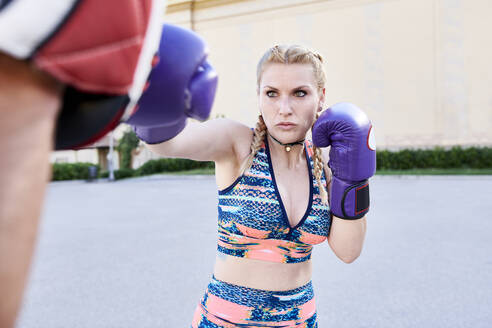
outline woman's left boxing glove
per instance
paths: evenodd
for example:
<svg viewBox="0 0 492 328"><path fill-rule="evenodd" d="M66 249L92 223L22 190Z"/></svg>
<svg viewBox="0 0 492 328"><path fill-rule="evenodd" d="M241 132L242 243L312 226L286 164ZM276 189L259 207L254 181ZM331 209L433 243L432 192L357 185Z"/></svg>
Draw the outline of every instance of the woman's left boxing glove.
<svg viewBox="0 0 492 328"><path fill-rule="evenodd" d="M316 146L321 147L331 146L329 165L333 175L330 187L330 209L335 216L345 219L359 219L369 211L369 178L374 175L376 168L376 147L373 129L371 122L365 113L353 104L347 103L338 103L324 111L313 126L313 141Z"/></svg>

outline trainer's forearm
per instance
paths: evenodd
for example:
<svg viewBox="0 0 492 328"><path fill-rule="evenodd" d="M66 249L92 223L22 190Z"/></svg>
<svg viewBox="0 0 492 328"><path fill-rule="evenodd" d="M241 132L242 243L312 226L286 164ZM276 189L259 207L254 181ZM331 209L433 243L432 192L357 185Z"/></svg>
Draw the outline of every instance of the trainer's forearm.
<svg viewBox="0 0 492 328"><path fill-rule="evenodd" d="M59 88L53 81L39 73L32 72L26 63L16 61L0 54L0 224L0 327L13 327L19 309L36 239L39 218L45 190L49 175L49 155L52 148L52 138L56 115L59 105Z"/></svg>
<svg viewBox="0 0 492 328"><path fill-rule="evenodd" d="M355 220L349 220L341 219L333 215L333 219L330 232L328 239L328 243L335 254L343 261L347 263L350 263L356 260L362 251L366 230L366 219L365 217Z"/></svg>

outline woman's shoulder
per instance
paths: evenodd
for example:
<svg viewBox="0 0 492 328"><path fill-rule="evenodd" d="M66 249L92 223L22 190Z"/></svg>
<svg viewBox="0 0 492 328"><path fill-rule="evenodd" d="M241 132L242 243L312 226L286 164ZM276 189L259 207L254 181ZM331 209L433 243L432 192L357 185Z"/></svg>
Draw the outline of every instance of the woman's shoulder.
<svg viewBox="0 0 492 328"><path fill-rule="evenodd" d="M245 124L241 122L232 119L224 118L216 118L214 120L215 124L215 128L222 129L224 130L226 136L232 141L241 141L248 138L252 138L253 132L252 128L249 127Z"/></svg>
<svg viewBox="0 0 492 328"><path fill-rule="evenodd" d="M226 118L217 118L217 128L221 128L225 130L223 136L229 140L227 141L232 143L233 149L235 156L241 158L245 156L249 153L250 146L253 138L253 129L245 124L241 122L234 120Z"/></svg>
<svg viewBox="0 0 492 328"><path fill-rule="evenodd" d="M220 124L220 125L229 130L234 132L241 133L252 132L252 129L242 122L227 118L217 118L214 120Z"/></svg>
<svg viewBox="0 0 492 328"><path fill-rule="evenodd" d="M243 144L250 145L254 134L254 129L241 122L229 119L226 118L229 129L229 135L235 143L239 144Z"/></svg>
<svg viewBox="0 0 492 328"><path fill-rule="evenodd" d="M216 161L216 180L219 190L223 190L232 184L240 175L240 167L249 154L253 137L253 131L245 124L233 120L222 118L220 124L226 131L223 138L228 138L228 142L231 142L233 148L231 156L223 157L221 161Z"/></svg>

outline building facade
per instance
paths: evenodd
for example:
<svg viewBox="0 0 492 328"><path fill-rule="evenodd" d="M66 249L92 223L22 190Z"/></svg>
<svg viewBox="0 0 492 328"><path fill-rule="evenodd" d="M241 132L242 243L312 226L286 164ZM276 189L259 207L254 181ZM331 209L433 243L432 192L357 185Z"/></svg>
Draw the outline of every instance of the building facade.
<svg viewBox="0 0 492 328"><path fill-rule="evenodd" d="M489 16L492 11L492 0L194 0L169 0L163 21L193 29L205 39L209 48L209 60L219 73L219 84L211 117L226 116L254 127L258 114L256 87L256 64L266 49L277 44L301 44L317 50L323 55L327 74L326 107L337 102L352 102L367 112L373 123L379 149L424 148L436 146L492 146L492 21ZM159 157L141 148L133 164L136 168L149 159ZM95 157L97 151L93 150L91 156Z"/></svg>
<svg viewBox="0 0 492 328"><path fill-rule="evenodd" d="M219 84L212 116L222 115L254 126L258 113L256 98L256 64L266 49L276 44L301 44L315 49L323 55L327 74L326 106L343 101L354 103L367 112L375 128L378 147L392 149L460 145L466 146L477 145L492 146L492 32L492 1L487 0L211 0L169 0L164 21L193 29L207 41L210 52L209 58L219 75Z"/></svg>

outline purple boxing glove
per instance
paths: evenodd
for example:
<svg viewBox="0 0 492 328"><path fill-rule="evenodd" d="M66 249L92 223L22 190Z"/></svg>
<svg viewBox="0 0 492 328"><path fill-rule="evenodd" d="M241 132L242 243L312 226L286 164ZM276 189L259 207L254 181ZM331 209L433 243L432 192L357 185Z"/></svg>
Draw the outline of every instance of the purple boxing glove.
<svg viewBox="0 0 492 328"><path fill-rule="evenodd" d="M210 114L215 94L217 83L217 75L215 71L207 61L207 51L205 43L198 35L191 31L173 25L165 24L162 31L162 36L157 54L145 88L136 106L135 111L126 123L133 126L138 137L147 143L154 144L168 140L174 137L184 129L187 117L191 117L200 120L205 120Z"/></svg>
<svg viewBox="0 0 492 328"><path fill-rule="evenodd" d="M313 142L318 147L326 147L331 145L329 165L333 174L330 190L330 205L331 211L335 216L345 219L359 219L369 211L369 187L368 178L374 175L376 168L376 145L372 125L368 117L361 109L350 103L338 103L324 111L313 126Z"/></svg>

